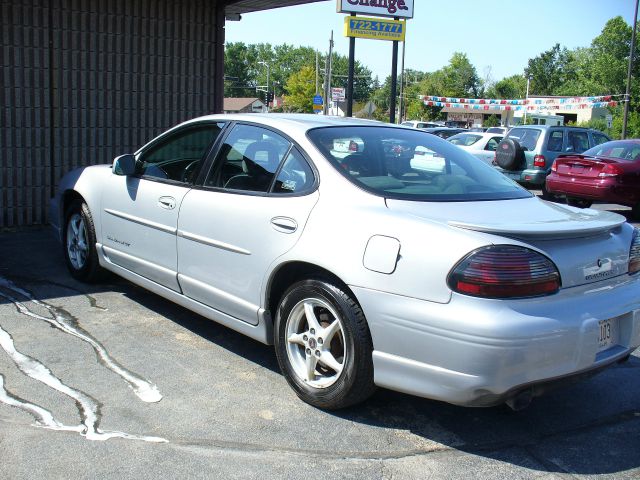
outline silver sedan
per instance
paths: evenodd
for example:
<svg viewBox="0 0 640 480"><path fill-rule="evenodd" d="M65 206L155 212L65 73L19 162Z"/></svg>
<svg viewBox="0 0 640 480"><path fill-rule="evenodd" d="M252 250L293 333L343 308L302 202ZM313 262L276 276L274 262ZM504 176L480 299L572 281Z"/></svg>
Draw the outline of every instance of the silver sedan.
<svg viewBox="0 0 640 480"><path fill-rule="evenodd" d="M320 408L335 409L362 402L379 386L465 406L487 406L506 402L514 408L522 408L551 384L624 361L640 342L640 234L619 215L549 203L539 199L475 157L444 140L424 132L374 122L301 115L209 115L176 126L133 153L118 157L112 164L74 170L64 177L51 204L51 218L62 242L69 271L78 280L93 282L108 270L221 324L275 347L282 373L301 399ZM432 151L443 167L435 170L414 168L416 152Z"/></svg>

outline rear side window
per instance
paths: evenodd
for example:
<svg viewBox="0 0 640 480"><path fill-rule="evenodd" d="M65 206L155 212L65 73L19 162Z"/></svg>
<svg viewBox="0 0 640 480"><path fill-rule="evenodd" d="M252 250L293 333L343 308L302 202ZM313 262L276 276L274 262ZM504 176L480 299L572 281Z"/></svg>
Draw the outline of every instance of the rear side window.
<svg viewBox="0 0 640 480"><path fill-rule="evenodd" d="M554 130L550 132L548 141L547 150L549 151L558 152L562 151L563 141L563 130Z"/></svg>
<svg viewBox="0 0 640 480"><path fill-rule="evenodd" d="M452 136L449 140L452 144L457 145L466 146L470 146L474 144L479 141L482 137L481 135L467 134L459 134Z"/></svg>
<svg viewBox="0 0 640 480"><path fill-rule="evenodd" d="M513 128L509 133L507 137L516 140L524 150L531 151L535 150L537 143L541 133L541 130L532 128Z"/></svg>
<svg viewBox="0 0 640 480"><path fill-rule="evenodd" d="M568 151L572 151L577 153L581 153L589 149L588 136L587 131L576 131L568 130Z"/></svg>
<svg viewBox="0 0 640 480"><path fill-rule="evenodd" d="M273 189L273 193L283 194L292 193L298 193L308 189L313 185L314 179L313 172L303 157L297 149L293 148L286 160L278 175Z"/></svg>

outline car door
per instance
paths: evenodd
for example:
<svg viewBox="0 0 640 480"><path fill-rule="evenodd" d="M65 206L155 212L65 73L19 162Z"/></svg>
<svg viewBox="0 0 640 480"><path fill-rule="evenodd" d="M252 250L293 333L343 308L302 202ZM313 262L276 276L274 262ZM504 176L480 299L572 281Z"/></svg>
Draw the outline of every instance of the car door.
<svg viewBox="0 0 640 480"><path fill-rule="evenodd" d="M495 136L488 139L486 143L482 149L475 150L473 153L475 155L486 163L491 165L495 157L495 153L497 146L503 137L501 136Z"/></svg>
<svg viewBox="0 0 640 480"><path fill-rule="evenodd" d="M102 248L109 261L169 288L180 291L177 279L177 253L176 239L179 209L184 196L191 188L193 181L213 143L225 125L221 123L191 124L169 132L147 146L136 155L136 174L129 176L111 175L103 189L102 206Z"/></svg>
<svg viewBox="0 0 640 480"><path fill-rule="evenodd" d="M179 282L185 295L229 315L254 325L258 324L258 312L261 304L260 293L265 274L276 259L294 246L301 234L310 213L318 198L316 175L301 151L282 135L262 127L244 124L235 124L221 145L213 167L200 188L193 189L184 197L178 225L178 260Z"/></svg>

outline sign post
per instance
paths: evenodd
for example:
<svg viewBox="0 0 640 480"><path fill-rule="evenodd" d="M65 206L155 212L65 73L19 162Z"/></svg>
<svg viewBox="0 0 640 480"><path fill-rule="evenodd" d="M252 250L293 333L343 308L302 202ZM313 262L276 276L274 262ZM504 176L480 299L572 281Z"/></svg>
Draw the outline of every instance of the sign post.
<svg viewBox="0 0 640 480"><path fill-rule="evenodd" d="M413 18L414 6L414 0L337 0L337 12L350 14L345 20L344 35L350 37L349 60L349 67L346 99L347 103L346 116L352 116L354 71L355 38L364 38L393 41L390 110L390 122L394 124L396 115L395 108L396 104L398 41L405 41L406 19ZM368 14L377 17L390 17L394 20L375 18L357 17L356 14Z"/></svg>

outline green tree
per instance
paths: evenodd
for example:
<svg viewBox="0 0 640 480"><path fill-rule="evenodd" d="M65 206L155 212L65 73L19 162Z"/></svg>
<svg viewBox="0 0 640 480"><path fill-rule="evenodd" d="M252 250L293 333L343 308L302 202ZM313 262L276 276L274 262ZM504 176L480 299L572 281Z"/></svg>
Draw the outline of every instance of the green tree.
<svg viewBox="0 0 640 480"><path fill-rule="evenodd" d="M287 93L284 98L285 110L290 112L303 113L311 113L313 110L313 97L315 93L315 69L310 66L304 66L299 71L292 74L287 81L285 87Z"/></svg>
<svg viewBox="0 0 640 480"><path fill-rule="evenodd" d="M526 94L526 78L522 75L512 75L497 82L490 86L485 93L486 98L511 99L517 99L524 98Z"/></svg>
<svg viewBox="0 0 640 480"><path fill-rule="evenodd" d="M486 127L493 127L500 126L500 119L495 115L490 115L485 121L484 119L483 126Z"/></svg>
<svg viewBox="0 0 640 480"><path fill-rule="evenodd" d="M561 88L568 82L574 81L576 77L576 68L573 54L565 48L560 46L560 44L556 44L552 48L529 60L524 74L531 79L530 88L530 94L541 95L556 95Z"/></svg>

